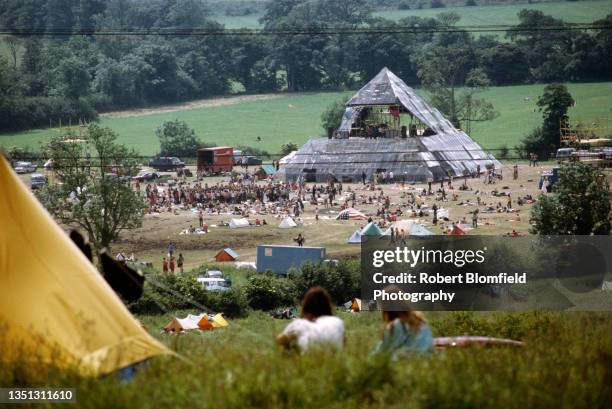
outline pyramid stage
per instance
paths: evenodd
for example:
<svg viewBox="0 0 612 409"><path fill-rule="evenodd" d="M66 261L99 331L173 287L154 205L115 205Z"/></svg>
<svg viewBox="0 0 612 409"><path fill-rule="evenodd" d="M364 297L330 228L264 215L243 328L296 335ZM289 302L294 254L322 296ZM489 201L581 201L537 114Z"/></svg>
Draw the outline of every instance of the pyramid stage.
<svg viewBox="0 0 612 409"><path fill-rule="evenodd" d="M453 177L462 177L493 168L498 169L502 166L492 155L486 152L464 132L456 128L435 108L428 104L400 79L385 67L381 72L348 101L341 125L330 138L315 138L310 140L297 151L282 160L278 176L285 181L295 181L300 177L311 182L326 182L334 179L346 182L361 181L363 174L370 181L380 172L393 172L393 181L416 182L434 182Z"/></svg>

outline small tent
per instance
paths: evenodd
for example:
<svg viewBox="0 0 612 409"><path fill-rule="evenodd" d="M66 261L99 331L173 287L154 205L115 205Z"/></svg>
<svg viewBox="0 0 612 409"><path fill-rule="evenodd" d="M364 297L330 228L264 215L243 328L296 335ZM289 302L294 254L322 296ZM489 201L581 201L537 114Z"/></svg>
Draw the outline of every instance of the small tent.
<svg viewBox="0 0 612 409"><path fill-rule="evenodd" d="M453 235L465 235L466 233L465 229L459 225L457 224L455 225L454 225L450 231L450 234Z"/></svg>
<svg viewBox="0 0 612 409"><path fill-rule="evenodd" d="M411 227L410 234L410 235L415 236L425 236L434 235L434 233L430 231L421 224L415 223L413 223Z"/></svg>
<svg viewBox="0 0 612 409"><path fill-rule="evenodd" d="M297 225L294 220L290 217L285 217L281 222L279 225L279 228L287 229L288 228L293 228L297 226Z"/></svg>
<svg viewBox="0 0 612 409"><path fill-rule="evenodd" d="M220 313L213 316L212 317L204 313L197 315L190 314L186 317L181 319L177 317L173 318L169 324L164 327L165 332L182 332L199 329L202 330L210 330L227 327L229 324Z"/></svg>
<svg viewBox="0 0 612 409"><path fill-rule="evenodd" d="M353 208L348 208L341 211L336 218L338 220L366 220L367 216L363 213Z"/></svg>
<svg viewBox="0 0 612 409"><path fill-rule="evenodd" d="M0 155L0 262L0 287L3 291L0 301L0 324L3 346L0 362L8 362L18 359L42 360L63 367L74 366L85 375L102 375L158 355L172 353L147 333L127 309L96 268L70 239L13 171L4 157Z"/></svg>
<svg viewBox="0 0 612 409"><path fill-rule="evenodd" d="M221 250L215 255L215 261L220 262L236 261L239 257L239 255L234 251L230 248L225 248Z"/></svg>
<svg viewBox="0 0 612 409"><path fill-rule="evenodd" d="M225 319L222 314L218 313L212 317L212 327L216 329L221 328L223 328L229 326L229 324Z"/></svg>
<svg viewBox="0 0 612 409"><path fill-rule="evenodd" d="M601 290L604 292L612 292L612 281L603 281Z"/></svg>
<svg viewBox="0 0 612 409"><path fill-rule="evenodd" d="M363 236L380 236L384 235L383 231L378 227L378 225L373 222L370 222L365 226L361 232L362 237Z"/></svg>
<svg viewBox="0 0 612 409"><path fill-rule="evenodd" d="M230 224L229 222L229 227L233 229L238 228L249 227L249 221L245 218L242 218L238 219L231 219Z"/></svg>
<svg viewBox="0 0 612 409"><path fill-rule="evenodd" d="M349 244L360 244L361 242L361 231L358 229L351 235L347 242Z"/></svg>
<svg viewBox="0 0 612 409"><path fill-rule="evenodd" d="M194 322L194 320L188 317L182 319L177 317L174 317L169 324L164 327L165 332L182 332L197 329L199 329L198 322Z"/></svg>

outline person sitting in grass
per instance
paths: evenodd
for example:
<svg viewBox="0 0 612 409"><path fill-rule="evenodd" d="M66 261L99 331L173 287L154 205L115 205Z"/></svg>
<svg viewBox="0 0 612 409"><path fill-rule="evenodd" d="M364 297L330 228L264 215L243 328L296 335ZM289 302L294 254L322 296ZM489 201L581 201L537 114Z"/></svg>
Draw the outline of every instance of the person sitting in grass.
<svg viewBox="0 0 612 409"><path fill-rule="evenodd" d="M304 296L302 302L300 318L296 319L289 324L282 333L277 336L276 340L278 344L288 349L297 349L302 352L316 346L323 348L330 348L336 350L342 350L345 339L345 331L343 321L337 317L333 316L331 299L327 291L321 287L312 287Z"/></svg>
<svg viewBox="0 0 612 409"><path fill-rule="evenodd" d="M433 347L433 337L431 329L420 312L411 310L409 306L404 305L401 311L393 311L391 306L383 306L382 316L383 316L384 327L382 339L374 349L373 354L387 353L395 357L411 352L424 353L431 351ZM399 307L395 301L393 307Z"/></svg>

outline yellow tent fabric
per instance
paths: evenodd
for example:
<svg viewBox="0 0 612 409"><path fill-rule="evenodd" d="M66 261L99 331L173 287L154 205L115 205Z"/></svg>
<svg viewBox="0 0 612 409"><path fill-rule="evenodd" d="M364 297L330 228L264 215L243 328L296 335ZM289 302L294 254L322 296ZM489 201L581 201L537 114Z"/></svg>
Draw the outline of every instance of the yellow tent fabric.
<svg viewBox="0 0 612 409"><path fill-rule="evenodd" d="M12 359L23 350L36 351L37 359L54 362L59 365L76 365L81 372L90 375L104 374L156 355L171 352L153 338L143 329L94 267L72 242L11 169L6 159L0 153L0 290L0 343L2 351L0 359Z"/></svg>
<svg viewBox="0 0 612 409"><path fill-rule="evenodd" d="M229 326L229 324L220 313L214 316L212 322L213 320L212 324L213 328L221 328Z"/></svg>

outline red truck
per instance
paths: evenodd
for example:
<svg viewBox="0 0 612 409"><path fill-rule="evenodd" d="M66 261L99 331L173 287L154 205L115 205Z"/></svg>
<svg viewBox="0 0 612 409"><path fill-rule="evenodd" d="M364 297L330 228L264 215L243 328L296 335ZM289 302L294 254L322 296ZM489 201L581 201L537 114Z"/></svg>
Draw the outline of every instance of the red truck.
<svg viewBox="0 0 612 409"><path fill-rule="evenodd" d="M233 164L233 147L213 147L211 148L201 148L197 150L197 170L199 174L215 174L232 170Z"/></svg>

